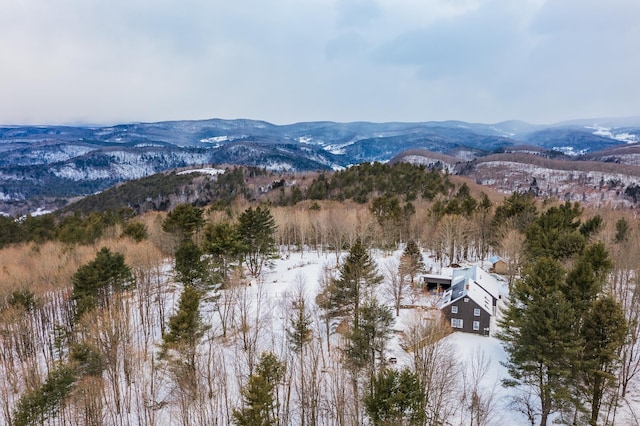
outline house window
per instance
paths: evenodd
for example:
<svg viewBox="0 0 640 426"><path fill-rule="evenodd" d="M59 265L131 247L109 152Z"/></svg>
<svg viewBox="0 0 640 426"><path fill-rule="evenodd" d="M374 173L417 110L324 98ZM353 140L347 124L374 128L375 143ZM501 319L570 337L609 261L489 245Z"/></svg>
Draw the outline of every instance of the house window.
<svg viewBox="0 0 640 426"><path fill-rule="evenodd" d="M469 302L469 298L465 297L464 300L464 302Z"/></svg>
<svg viewBox="0 0 640 426"><path fill-rule="evenodd" d="M480 310L479 308L475 308L474 311L474 316L480 316Z"/></svg>
<svg viewBox="0 0 640 426"><path fill-rule="evenodd" d="M478 329L479 331L480 326L480 322L478 321L473 321L473 330L477 331Z"/></svg>
<svg viewBox="0 0 640 426"><path fill-rule="evenodd" d="M451 313L456 314L454 313L458 313L458 307L456 306L451 306Z"/></svg>
<svg viewBox="0 0 640 426"><path fill-rule="evenodd" d="M463 321L462 319L452 318L451 320L451 324L452 328L463 328Z"/></svg>

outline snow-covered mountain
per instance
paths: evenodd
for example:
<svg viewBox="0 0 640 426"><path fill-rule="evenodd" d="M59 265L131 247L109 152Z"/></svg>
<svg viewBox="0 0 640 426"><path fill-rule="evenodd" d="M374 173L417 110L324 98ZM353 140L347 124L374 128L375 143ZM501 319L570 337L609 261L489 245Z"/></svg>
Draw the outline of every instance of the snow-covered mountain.
<svg viewBox="0 0 640 426"><path fill-rule="evenodd" d="M581 120L544 126L515 121L487 124L456 121L412 123L358 123L314 122L279 125L253 120L212 120L125 124L105 127L47 126L0 126L0 199L9 201L43 197L71 197L100 191L116 183L145 176L170 169L201 164L236 164L258 166L274 171L313 170L332 170L367 161L387 161L408 150L418 150L447 155L457 162L466 162L498 152L511 152L524 144L544 152L562 153L574 160L580 160L579 155L600 161L635 164L634 152L617 151L613 161L611 155L598 157L596 152L636 146L640 141L640 118Z"/></svg>

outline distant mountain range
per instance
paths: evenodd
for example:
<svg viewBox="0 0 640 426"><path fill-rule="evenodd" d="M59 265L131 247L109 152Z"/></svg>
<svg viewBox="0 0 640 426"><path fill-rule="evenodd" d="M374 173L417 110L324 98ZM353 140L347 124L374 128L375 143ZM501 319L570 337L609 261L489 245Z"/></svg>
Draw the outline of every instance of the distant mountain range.
<svg viewBox="0 0 640 426"><path fill-rule="evenodd" d="M428 152L446 155L454 163L465 163L493 154L521 152L568 160L586 160L633 164L640 138L640 117L631 118L579 120L548 125L535 125L518 121L510 121L494 124L469 123L458 121L412 123L356 123L316 122L276 125L264 121L215 119L209 120L126 124L104 127L60 126L0 126L0 200L4 205L45 204L101 191L117 183L172 169L204 164L251 165L277 171L329 170L369 161L389 161L408 152Z"/></svg>

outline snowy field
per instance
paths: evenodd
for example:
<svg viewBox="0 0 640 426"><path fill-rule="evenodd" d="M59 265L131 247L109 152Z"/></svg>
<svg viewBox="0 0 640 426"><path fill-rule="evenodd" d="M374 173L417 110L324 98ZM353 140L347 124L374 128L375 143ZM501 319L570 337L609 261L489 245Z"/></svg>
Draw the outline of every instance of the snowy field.
<svg viewBox="0 0 640 426"><path fill-rule="evenodd" d="M494 337L488 337L459 332L455 332L445 338L453 347L453 355L461 369L457 382L450 385L460 388L463 393L464 381L482 369L479 391L483 392L490 405L486 424L494 426L525 425L531 424L526 415L514 408L513 399L517 391L502 386L502 380L510 378L503 363L507 361L507 355L500 340ZM324 268L336 268L336 253L325 252L319 254L313 251L303 253L292 252L275 261L269 269L263 272L264 289L272 301L282 301L295 292L296 283L304 280L307 297L314 298L320 291L319 278ZM626 400L621 401L615 420L615 425L640 425L640 393L635 382ZM402 337L394 332L389 341L387 348L387 356L397 358L397 367L412 365L412 355L401 347ZM417 316L423 315L421 311L416 309L400 309L400 314L396 319L393 329L400 332ZM399 261L401 254L400 250L390 254L379 252L372 252L380 273L385 273L387 264ZM465 412L461 394L460 405L447 422L451 425L474 424ZM441 267L425 256L426 267L434 274L451 275L451 268ZM384 291L384 283L378 289L378 298L392 307L394 302ZM423 298L416 303L434 307L437 300ZM282 311L277 316L283 320L286 316L286 312ZM558 417L552 415L549 421L551 425ZM479 362L483 365L484 369L476 367ZM285 307L284 303L274 303L278 306ZM342 252L341 259L347 254ZM284 328L281 336L284 340ZM485 270L490 266L485 263Z"/></svg>
<svg viewBox="0 0 640 426"><path fill-rule="evenodd" d="M181 381L180 365L161 358L162 328L176 311L183 285L174 282L171 261L167 260L154 271L145 271L135 290L126 295L111 311L96 316L94 323L88 324L87 340L109 349L110 358L101 379L105 382L97 389L88 382L79 384L70 402L64 406L58 416L42 423L48 425L66 425L87 424L87 403L91 402L105 425L232 425L232 412L242 404L240 390L246 383L262 352L271 352L288 365L286 375L280 386L281 406L286 419L281 424L300 425L301 408L298 379L314 371L318 418L316 425L336 426L340 403L348 411L354 402L349 371L342 364L340 347L344 342L340 333L332 333L327 341L327 327L315 302L324 276L337 273L338 259L343 259L346 253L310 250L289 252L283 249L257 279L220 291L217 301L204 299L199 308L207 329L198 345L195 360L197 374L194 384ZM502 387L502 380L509 378L504 363L507 357L500 341L495 338L456 332L438 341L439 348L432 360L433 374L441 378L438 391L443 395L445 425L503 426L531 424L525 413L513 404L513 397L520 396L515 389ZM397 368L414 366L415 354L406 350L405 332L413 325L435 315L438 299L421 292L407 295L402 302L412 308L401 308L382 358ZM292 303L302 290L311 315L314 338L308 345L303 364L286 339L292 313ZM30 368L27 364L0 363L0 390L5 396L6 405L0 403L0 424L7 419L23 391L22 381ZM613 425L640 425L640 393L635 379L625 401L621 401ZM373 251L372 256L381 275L397 266L401 254L399 250L392 253ZM53 365L47 348L54 333L43 329L40 345L43 349L33 366ZM470 406L474 394L482 404L484 416L480 423L471 420ZM425 255L426 268L433 274L450 275L452 270L441 266ZM394 302L382 283L376 290L378 299L391 307ZM342 424L368 424L363 414L359 422L348 421Z"/></svg>
<svg viewBox="0 0 640 426"><path fill-rule="evenodd" d="M452 344L454 355L461 367L469 366L480 356L488 366L480 386L487 395L491 394L492 402L490 424L494 426L527 424L526 417L509 409L509 390L501 387L501 381L508 377L507 370L501 363L507 360L507 356L500 341L494 337L486 337L467 333L457 332L445 338ZM273 263L273 267L263 274L266 291L272 300L282 300L295 292L295 285L303 276L307 295L314 296L320 292L318 278L325 267L336 268L336 253L322 253L308 252L304 254L293 252L287 258L283 257ZM394 333L389 340L387 348L387 356L396 358L398 367L412 365L412 355L401 347L402 337ZM393 326L393 330L402 330L417 316L423 315L419 309L402 309ZM387 264L399 261L402 252L399 250L389 255L378 252L372 253L380 274L384 272ZM445 275L451 275L451 268L441 268L436 264L428 264L429 259L425 258L427 269ZM465 419L461 409L450 420L450 424L469 424L469 419ZM382 283L378 289L380 300L392 307L393 301L385 293ZM424 297L416 303L431 307L440 299L436 298L429 300ZM461 383L452 383L453 387ZM343 252L341 259L347 254ZM280 317L284 318L284 311Z"/></svg>

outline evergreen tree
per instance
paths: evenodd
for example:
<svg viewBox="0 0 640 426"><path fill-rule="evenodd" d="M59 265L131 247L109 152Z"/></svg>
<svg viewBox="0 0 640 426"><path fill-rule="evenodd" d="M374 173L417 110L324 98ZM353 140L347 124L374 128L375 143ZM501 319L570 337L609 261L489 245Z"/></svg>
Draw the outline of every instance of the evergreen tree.
<svg viewBox="0 0 640 426"><path fill-rule="evenodd" d="M494 230L499 228L505 224L509 220L515 225L515 229L523 233L538 215L535 199L532 193L513 192L509 197L505 198L501 204L497 206L492 223ZM498 233L494 232L494 235Z"/></svg>
<svg viewBox="0 0 640 426"><path fill-rule="evenodd" d="M8 245L20 242L24 240L24 236L20 225L16 219L2 215L0 215L0 248L4 247Z"/></svg>
<svg viewBox="0 0 640 426"><path fill-rule="evenodd" d="M533 389L540 399L540 426L546 426L548 417L551 413L560 409L571 400L570 388L573 365L579 354L581 343L575 332L575 316L572 306L561 290L564 272L559 262L548 258L540 258L532 265L523 278L514 284L508 305L501 320L502 331L499 336L502 340L509 359L506 365L513 380L503 382L508 386L523 385Z"/></svg>
<svg viewBox="0 0 640 426"><path fill-rule="evenodd" d="M212 256L212 263L220 277L221 281L224 282L228 275L232 264L238 260L243 250L243 244L239 233L236 227L227 222L206 225L204 232L203 251Z"/></svg>
<svg viewBox="0 0 640 426"><path fill-rule="evenodd" d="M332 284L325 294L326 303L325 307L330 311L332 316L352 316L354 319L354 325L358 323L359 308L361 303L369 290L383 280L383 276L378 273L377 267L361 240L357 239L355 243L351 246L349 253L339 268L339 276Z"/></svg>
<svg viewBox="0 0 640 426"><path fill-rule="evenodd" d="M201 229L204 224L203 211L201 209L188 204L178 204L172 211L168 213L162 224L163 231L179 235L183 239L187 239L194 235L197 231Z"/></svg>
<svg viewBox="0 0 640 426"><path fill-rule="evenodd" d="M71 366L63 364L56 367L50 371L44 383L39 387L25 393L17 402L13 416L13 425L18 426L32 426L44 424L46 420L55 416L59 409L62 402L70 393L76 380L76 374Z"/></svg>
<svg viewBox="0 0 640 426"><path fill-rule="evenodd" d="M301 426L305 426L307 422L306 408L307 398L304 358L304 351L306 344L310 342L313 336L313 331L311 327L312 322L311 315L307 310L304 296L301 291L298 298L294 300L292 313L289 319L290 325L287 331L287 335L290 346L298 356L299 365L300 407L301 413L300 422Z"/></svg>
<svg viewBox="0 0 640 426"><path fill-rule="evenodd" d="M409 240L401 256L399 268L402 276L409 276L412 287L413 287L415 276L420 273L425 273L426 269L421 251L415 240Z"/></svg>
<svg viewBox="0 0 640 426"><path fill-rule="evenodd" d="M616 386L616 369L619 358L619 351L626 339L628 329L627 322L622 307L613 297L605 296L595 301L586 315L584 321L584 326L582 330L582 338L585 343L580 362L579 388L582 392L590 406L589 424L594 426L600 424L599 417L602 401L606 391Z"/></svg>
<svg viewBox="0 0 640 426"><path fill-rule="evenodd" d="M207 288L208 278L208 273L207 262L202 259L202 252L198 246L191 240L183 240L177 250L175 256L175 265L176 279L185 285L192 286L203 291Z"/></svg>
<svg viewBox="0 0 640 426"><path fill-rule="evenodd" d="M526 231L526 249L533 260L544 256L561 260L565 260L582 252L586 242L584 235L579 232L580 222L579 218L582 213L582 210L577 203L573 204L567 202L559 206L550 208L533 221Z"/></svg>
<svg viewBox="0 0 640 426"><path fill-rule="evenodd" d="M198 342L204 333L205 329L199 312L200 296L199 292L191 285L186 285L180 297L177 312L169 318L168 331L163 337L163 350L161 356L166 356L168 350L173 350L180 354L180 358L172 358L176 361L185 365L189 371L194 372L195 368L195 350Z"/></svg>
<svg viewBox="0 0 640 426"><path fill-rule="evenodd" d="M233 410L233 418L235 423L240 426L269 426L278 424L278 418L277 413L279 406L277 395L277 386L284 376L285 370L285 364L278 360L276 356L271 353L263 353L256 372L250 376L247 385L242 388L241 392L243 403L242 408Z"/></svg>
<svg viewBox="0 0 640 426"><path fill-rule="evenodd" d="M582 317L590 307L593 302L602 291L606 275L611 270L611 261L602 243L598 243L586 248L584 253L576 260L574 266L568 273L566 279L566 284L561 288L572 305L574 310L579 328L582 321Z"/></svg>
<svg viewBox="0 0 640 426"><path fill-rule="evenodd" d="M312 330L311 326L312 322L311 315L306 308L305 298L301 297L294 301L294 306L292 311L292 315L289 319L290 325L287 331L287 335L291 348L300 354L302 352L304 345L310 341L312 336Z"/></svg>
<svg viewBox="0 0 640 426"><path fill-rule="evenodd" d="M22 289L14 290L8 298L7 302L10 306L22 308L27 312L32 312L38 305L38 301L35 295L30 289Z"/></svg>
<svg viewBox="0 0 640 426"><path fill-rule="evenodd" d="M382 370L372 378L371 390L366 394L364 402L366 411L374 426L417 425L424 425L426 415L422 405L424 397L424 390L417 375L406 367L399 371L390 368Z"/></svg>
<svg viewBox="0 0 640 426"><path fill-rule="evenodd" d="M490 238L490 216L492 204L488 196L482 191L476 212L476 222L478 225L479 248L481 260L484 260L488 254Z"/></svg>
<svg viewBox="0 0 640 426"><path fill-rule="evenodd" d="M370 210L373 215L376 218L388 245L394 247L400 236L400 229L402 228L404 216L403 214L403 210L397 197L393 196L383 195L372 200Z"/></svg>
<svg viewBox="0 0 640 426"><path fill-rule="evenodd" d="M86 312L98 307L108 306L110 298L114 292L126 290L134 284L134 279L129 266L125 263L123 254L117 253L112 253L108 248L104 247L97 254L94 260L80 267L72 277L73 291L72 297L75 303L76 313L76 318L80 317Z"/></svg>
<svg viewBox="0 0 640 426"><path fill-rule="evenodd" d="M238 221L238 232L243 245L243 252L249 272L252 276L257 277L260 273L267 259L276 251L275 240L276 223L268 208L259 206L254 209L250 207L240 214Z"/></svg>
<svg viewBox="0 0 640 426"><path fill-rule="evenodd" d="M391 332L391 328L394 321L393 315L391 311L386 305L382 305L374 298L366 300L363 305L359 307L359 314L356 322L348 335L348 346L345 352L347 362L354 370L358 371L368 367L372 376L375 369L375 360L383 357L387 340Z"/></svg>
<svg viewBox="0 0 640 426"><path fill-rule="evenodd" d="M580 226L579 231L585 238L589 239L598 233L602 229L604 225L602 217L599 215L595 215L587 220Z"/></svg>
<svg viewBox="0 0 640 426"><path fill-rule="evenodd" d="M467 184L463 183L458 190L454 198L458 201L459 207L459 214L463 214L468 217L472 215L475 211L478 206L478 202L471 195L470 190Z"/></svg>
<svg viewBox="0 0 640 426"><path fill-rule="evenodd" d="M615 243L621 243L627 241L630 232L630 228L629 224L626 219L622 218L616 222L616 228Z"/></svg>
<svg viewBox="0 0 640 426"><path fill-rule="evenodd" d="M128 237L132 238L135 242L140 242L148 238L148 233L147 228L145 224L140 222L127 222L123 229L121 234L121 238L124 237Z"/></svg>

